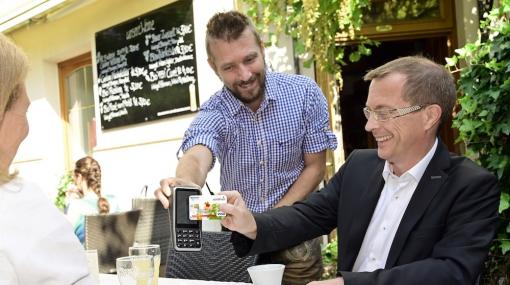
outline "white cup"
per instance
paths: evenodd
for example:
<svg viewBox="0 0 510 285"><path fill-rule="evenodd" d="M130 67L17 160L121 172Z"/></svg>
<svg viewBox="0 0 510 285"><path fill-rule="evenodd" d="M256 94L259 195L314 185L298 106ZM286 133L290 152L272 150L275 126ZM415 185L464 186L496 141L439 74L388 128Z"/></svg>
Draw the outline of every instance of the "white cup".
<svg viewBox="0 0 510 285"><path fill-rule="evenodd" d="M281 264L266 264L262 265L258 265L252 266L247 269L251 279L254 285L281 285L284 271L285 265Z"/></svg>
<svg viewBox="0 0 510 285"><path fill-rule="evenodd" d="M98 257L98 253L96 249L92 249L90 250L85 250L89 270L92 276L95 280L98 285L99 283L99 272Z"/></svg>

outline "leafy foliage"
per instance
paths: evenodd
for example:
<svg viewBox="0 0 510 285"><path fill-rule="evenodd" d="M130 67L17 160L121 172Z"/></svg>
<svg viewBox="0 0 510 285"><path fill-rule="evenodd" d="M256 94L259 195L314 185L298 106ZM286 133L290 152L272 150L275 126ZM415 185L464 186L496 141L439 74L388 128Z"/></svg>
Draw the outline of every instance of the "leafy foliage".
<svg viewBox="0 0 510 285"><path fill-rule="evenodd" d="M368 9L371 0L289 0L285 1L279 0L243 0L249 7L247 14L253 19L258 30L265 34L269 34L272 43L276 42L277 34L284 32L297 41L295 49L298 54L308 53L311 57L304 65L309 67L314 60L322 70L334 75L336 80L341 80L341 66L346 64L345 59L346 51L345 46L337 44L337 38L345 38L358 42L357 46L348 56L351 62L357 61L363 56L372 54L369 46L377 43L358 34L363 20L362 13L363 9Z"/></svg>
<svg viewBox="0 0 510 285"><path fill-rule="evenodd" d="M363 15L365 22L379 22L399 20L404 20L424 18L434 18L439 17L440 10L439 7L440 4L438 0L422 0L418 1L404 0L398 1L374 1L371 13L366 13Z"/></svg>
<svg viewBox="0 0 510 285"><path fill-rule="evenodd" d="M466 154L498 177L501 189L500 214L500 222L495 243L491 251L490 257L505 255L510 256L510 211L509 207L510 193L510 53L510 24L509 20L510 6L510 0L501 0L499 7L492 10L480 24L481 32L485 36L473 43L466 44L463 48L456 50L456 55L447 59L447 65L455 72L460 72L460 78L458 82L460 93L459 103L461 108L452 124L459 130L459 141L463 141L467 147ZM507 276L502 278L508 279L509 263L492 264L491 266L506 266L507 268L500 271ZM467 67L457 68L460 63L467 63ZM491 271L498 270L492 267ZM497 260L505 260L504 257Z"/></svg>
<svg viewBox="0 0 510 285"><path fill-rule="evenodd" d="M336 277L337 267L338 250L337 243L337 239L333 239L332 241L325 245L325 246L322 250L322 259L324 267L324 272L322 276L322 279L331 279Z"/></svg>
<svg viewBox="0 0 510 285"><path fill-rule="evenodd" d="M54 201L54 203L57 207L63 211L64 211L66 202L65 200L66 198L66 192L70 185L74 182L72 176L71 172L66 172L68 173L63 174L60 178L57 189L57 195Z"/></svg>

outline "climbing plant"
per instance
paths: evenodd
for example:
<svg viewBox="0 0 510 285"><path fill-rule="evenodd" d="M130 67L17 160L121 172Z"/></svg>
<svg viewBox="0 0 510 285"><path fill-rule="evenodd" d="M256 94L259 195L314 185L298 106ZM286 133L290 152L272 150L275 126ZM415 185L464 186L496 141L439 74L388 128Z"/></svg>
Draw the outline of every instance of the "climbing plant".
<svg viewBox="0 0 510 285"><path fill-rule="evenodd" d="M489 256L486 275L490 276L491 283L484 284L510 284L510 157L510 23L509 19L510 11L510 0L500 0L499 6L490 11L480 23L481 36L476 42L467 44L462 48L456 50L456 55L447 59L447 64L453 72L461 73L458 82L460 94L459 102L460 110L453 121L454 125L459 131L459 138L466 146L466 154L482 166L495 174L499 180L499 184L501 191L501 197L499 210L500 218L497 235Z"/></svg>
<svg viewBox="0 0 510 285"><path fill-rule="evenodd" d="M439 13L439 0L426 0L418 1L400 0L381 1L365 0L242 0L248 8L247 13L253 20L258 29L262 34L269 35L269 44L276 42L278 34L282 32L292 37L295 41L295 50L299 55L308 54L310 58L305 62L305 66L309 66L312 62L316 63L320 69L335 76L335 80L341 84L341 67L350 62L356 62L363 56L369 56L371 52L371 47L379 43L369 39L360 33L361 28L364 23L371 23L384 21L407 20L417 19L421 17L434 17L434 13Z"/></svg>
<svg viewBox="0 0 510 285"><path fill-rule="evenodd" d="M309 53L309 58L304 64L309 67L312 62L316 62L319 68L335 76L335 79L341 81L341 66L347 63L346 56L351 63L357 61L362 56L371 55L370 45L377 44L359 33L363 20L362 11L369 8L371 0L251 0L243 0L248 6L247 14L252 18L260 33L268 35L271 43L275 42L279 33L283 32L295 39L295 51L299 54ZM338 43L340 38L349 40L357 43L352 51L346 52L346 46Z"/></svg>

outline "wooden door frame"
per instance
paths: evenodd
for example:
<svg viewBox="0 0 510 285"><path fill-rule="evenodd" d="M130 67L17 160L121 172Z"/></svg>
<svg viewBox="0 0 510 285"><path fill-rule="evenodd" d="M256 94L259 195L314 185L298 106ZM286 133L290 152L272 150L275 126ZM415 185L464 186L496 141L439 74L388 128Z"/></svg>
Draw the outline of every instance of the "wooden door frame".
<svg viewBox="0 0 510 285"><path fill-rule="evenodd" d="M69 126L68 103L67 98L68 92L66 84L66 78L75 71L79 69L87 66L92 65L92 56L90 52L88 52L72 58L58 63L59 90L60 108L60 116L62 120L63 124L64 148L64 160L65 169L68 170L72 168L70 157L69 140L68 133L69 135Z"/></svg>
<svg viewBox="0 0 510 285"><path fill-rule="evenodd" d="M401 29L396 29L389 33L382 33L375 36L373 34L368 37L381 41L401 40L432 37L437 36L447 36L447 49L450 56L454 54L454 51L458 45L455 21L456 13L454 0L444 0L449 3L442 7L443 18L441 24L437 26L430 26L430 23L425 24L421 23L416 24L408 23L400 27ZM334 107L339 99L339 92L334 92L330 82L333 76L321 70L316 64L315 68L316 80L325 95L327 99L330 116L330 125L334 133L337 134L337 138L340 147L332 152L328 153L326 165L326 172L325 177L326 181L334 175L336 171L343 163L345 159L343 145L341 119L340 112L336 113ZM464 152L462 145L453 144L458 135L458 131L454 129L450 131L445 130L445 126L441 126L440 133L446 138L446 142L456 152L460 154ZM351 42L337 38L337 44L348 44ZM340 118L340 122L336 122L337 118ZM414 29L408 29L409 25Z"/></svg>

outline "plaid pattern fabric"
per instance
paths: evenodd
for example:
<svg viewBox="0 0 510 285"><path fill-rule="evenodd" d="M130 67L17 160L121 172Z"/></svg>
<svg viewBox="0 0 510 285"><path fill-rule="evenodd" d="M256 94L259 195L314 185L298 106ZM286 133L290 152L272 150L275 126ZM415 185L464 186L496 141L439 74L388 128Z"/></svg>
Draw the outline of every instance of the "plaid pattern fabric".
<svg viewBox="0 0 510 285"><path fill-rule="evenodd" d="M213 153L214 161L219 160L221 173L220 178L221 190L236 190L240 192L249 209L254 212L263 212L271 208L283 197L287 190L299 176L304 167L303 154L320 152L326 149L334 149L337 145L336 136L330 131L326 99L315 82L305 76L266 72L265 97L259 109L254 113L233 96L231 92L225 87L212 96L209 100L202 105L200 111L186 132L181 148L184 152L191 147L198 144L207 146Z"/></svg>

